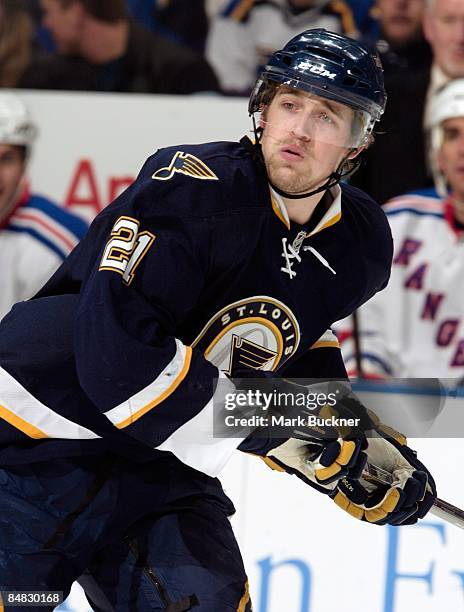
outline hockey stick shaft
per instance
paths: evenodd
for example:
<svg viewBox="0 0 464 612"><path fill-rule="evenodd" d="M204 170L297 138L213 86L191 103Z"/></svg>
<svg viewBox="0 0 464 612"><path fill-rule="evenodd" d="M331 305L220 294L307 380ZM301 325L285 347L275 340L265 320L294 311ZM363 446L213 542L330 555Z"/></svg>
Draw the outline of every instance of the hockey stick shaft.
<svg viewBox="0 0 464 612"><path fill-rule="evenodd" d="M441 519L458 527L464 530L464 511L453 505L441 499L437 498L430 512ZM373 464L367 463L362 475L363 479L374 484L391 485L393 478L390 473Z"/></svg>

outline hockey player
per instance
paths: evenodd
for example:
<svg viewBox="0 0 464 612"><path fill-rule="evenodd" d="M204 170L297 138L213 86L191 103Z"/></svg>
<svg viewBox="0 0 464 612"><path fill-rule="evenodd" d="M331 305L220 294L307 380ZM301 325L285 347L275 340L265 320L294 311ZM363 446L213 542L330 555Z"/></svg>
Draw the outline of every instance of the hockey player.
<svg viewBox="0 0 464 612"><path fill-rule="evenodd" d="M15 302L30 298L47 280L76 245L87 229L85 222L65 211L43 197L31 194L25 175L27 164L36 130L22 101L13 92L1 91L0 96L0 279L1 284L0 299L0 319L7 313Z"/></svg>
<svg viewBox="0 0 464 612"><path fill-rule="evenodd" d="M431 100L430 122L437 191L410 193L390 200L384 207L392 230L395 246L391 278L388 288L368 302L358 313L360 357L363 375L370 377L443 377L463 379L464 373L464 331L463 327L464 285L463 264L464 236L464 79L451 82ZM348 371L356 374L355 344L348 321L341 325L343 341L342 348Z"/></svg>
<svg viewBox="0 0 464 612"><path fill-rule="evenodd" d="M250 114L259 114L256 140L173 146L158 151L148 159L134 184L96 218L85 238L35 299L15 307L0 327L0 521L9 521L5 529L0 525L0 590L46 589L67 592L73 580L86 570L82 583L94 609L234 611L251 609L244 567L227 517L235 510L215 478L236 448L263 458L272 467L294 474L359 519L378 524L409 524L425 515L436 496L433 479L401 437L388 436L352 397L336 407L340 414L357 414L376 432L368 438L361 430L348 439L328 437L313 428L306 441L290 435L280 439L251 435L244 439L212 436L214 382L234 388L226 374L268 373L272 384L290 386L285 377L346 377L345 370L331 325L385 286L391 266L392 242L383 211L362 192L338 183L367 144L386 103L379 58L354 40L322 30L310 30L297 36L271 58L250 97ZM365 488L359 476L366 457L394 474L391 488Z"/></svg>
<svg viewBox="0 0 464 612"><path fill-rule="evenodd" d="M206 56L218 76L222 91L230 95L248 95L251 90L260 71L274 51L278 49L288 40L307 28L325 28L334 32L339 32L354 38L359 37L352 9L347 1L315 0L284 0L280 2L270 1L230 0L223 3L223 9L211 18L209 31L206 43Z"/></svg>

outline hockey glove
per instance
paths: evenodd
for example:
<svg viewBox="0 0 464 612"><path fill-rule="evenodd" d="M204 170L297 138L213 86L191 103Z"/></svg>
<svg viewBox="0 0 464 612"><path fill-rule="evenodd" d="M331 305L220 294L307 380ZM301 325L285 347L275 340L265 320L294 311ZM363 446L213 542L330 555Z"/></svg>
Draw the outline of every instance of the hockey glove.
<svg viewBox="0 0 464 612"><path fill-rule="evenodd" d="M278 393L289 395L327 394L336 389L344 396L334 407L324 406L317 410L310 410L304 406L295 411L283 411L282 407L275 406L269 411L273 414L284 414L288 419L297 415L305 422L310 423L309 417L317 418L316 425L300 425L284 430L288 437L276 438L276 432L267 428L261 428L256 430L239 445L239 450L260 456L270 468L296 475L307 484L326 494L333 494L340 479L344 477L359 478L367 459L363 451L366 441L363 431L372 425L366 410L360 403L351 401L352 394L348 383L339 381L306 386L298 385L284 379L273 379L274 388ZM339 428L332 423L333 419L340 418L358 420L358 425L351 428Z"/></svg>
<svg viewBox="0 0 464 612"><path fill-rule="evenodd" d="M331 494L336 504L355 518L380 525L388 524L395 525L404 525L413 524L425 516L432 506L437 496L434 480L427 468L418 460L415 452L407 446L405 437L379 423L373 437L368 437L365 452L370 463L390 473L394 477L391 485L376 485L363 478L357 479L349 476L338 481L336 490Z"/></svg>

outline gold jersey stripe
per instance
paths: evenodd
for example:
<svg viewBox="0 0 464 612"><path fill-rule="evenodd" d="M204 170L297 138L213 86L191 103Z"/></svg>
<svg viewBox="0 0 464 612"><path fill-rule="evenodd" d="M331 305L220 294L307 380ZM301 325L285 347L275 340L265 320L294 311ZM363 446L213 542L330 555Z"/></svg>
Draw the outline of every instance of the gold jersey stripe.
<svg viewBox="0 0 464 612"><path fill-rule="evenodd" d="M310 350L314 349L327 347L336 348L340 348L339 342L335 340L331 341L316 341L310 348Z"/></svg>
<svg viewBox="0 0 464 612"><path fill-rule="evenodd" d="M240 600L237 610L237 612L246 612L246 607L250 600L249 586L248 581L246 581L245 586L244 594Z"/></svg>
<svg viewBox="0 0 464 612"><path fill-rule="evenodd" d="M50 438L47 434L38 428L23 419L5 407L0 404L0 418L6 421L11 425L22 432L29 437L35 439L39 439Z"/></svg>
<svg viewBox="0 0 464 612"><path fill-rule="evenodd" d="M120 423L115 423L115 426L120 429L127 427L133 423L162 402L173 393L185 378L189 370L192 356L192 348L187 345L183 366L180 372L165 391L150 402L131 415Z"/></svg>

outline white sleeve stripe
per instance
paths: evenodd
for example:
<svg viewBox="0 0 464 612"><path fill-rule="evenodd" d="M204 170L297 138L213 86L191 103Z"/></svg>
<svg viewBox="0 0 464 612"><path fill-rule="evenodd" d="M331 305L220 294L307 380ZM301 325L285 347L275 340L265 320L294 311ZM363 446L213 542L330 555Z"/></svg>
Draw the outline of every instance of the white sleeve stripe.
<svg viewBox="0 0 464 612"><path fill-rule="evenodd" d="M338 345L338 339L331 329L329 329L316 341L315 345L321 342L336 342Z"/></svg>
<svg viewBox="0 0 464 612"><path fill-rule="evenodd" d="M11 220L11 225L27 229L28 228L34 230L66 253L69 253L78 243L78 238L69 232L65 231L63 227L44 215L43 219L34 213L34 216L30 215L24 217L17 215Z"/></svg>
<svg viewBox="0 0 464 612"><path fill-rule="evenodd" d="M0 367L0 417L29 437L36 439L47 438L70 439L96 439L100 437L90 430L65 418L44 405L31 394L5 370Z"/></svg>
<svg viewBox="0 0 464 612"><path fill-rule="evenodd" d="M173 358L153 382L121 404L104 413L107 418L119 429L129 426L171 395L184 379L187 375L190 365L192 353L191 347L187 347L176 339L176 352Z"/></svg>
<svg viewBox="0 0 464 612"><path fill-rule="evenodd" d="M31 219L35 218L40 223L53 229L53 231L60 235L60 238L71 243L77 243L79 240L75 234L63 224L44 212L38 209L30 207L20 207L15 213L12 219L15 221L21 219Z"/></svg>
<svg viewBox="0 0 464 612"><path fill-rule="evenodd" d="M393 200L383 206L383 210L390 212L397 209L400 210L406 208L411 208L418 211L422 210L443 213L443 203L441 200L425 198L415 198L408 196L406 197L400 197Z"/></svg>
<svg viewBox="0 0 464 612"><path fill-rule="evenodd" d="M232 454L244 438L224 438L214 437L213 428L213 397L198 414L175 431L161 444L156 449L163 451L169 451L185 464L210 476L215 477L219 474L229 460ZM218 371L218 378L227 379L224 373ZM230 382L231 392L235 389L234 385Z"/></svg>

